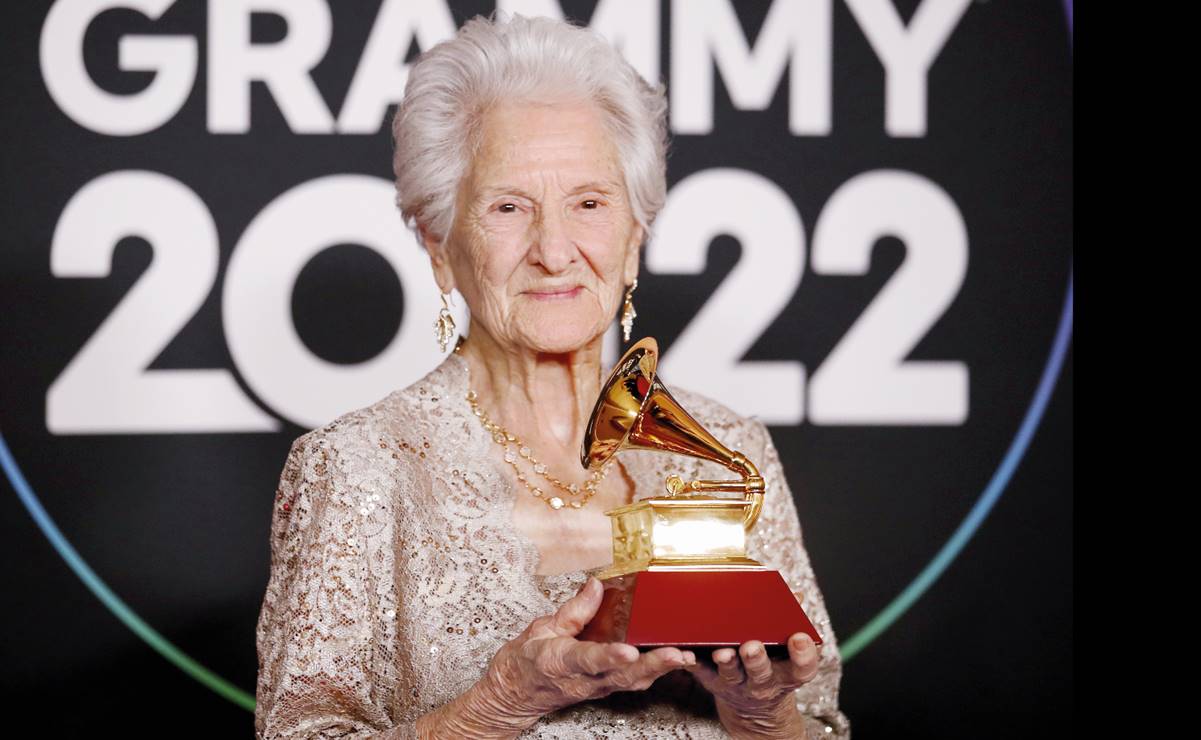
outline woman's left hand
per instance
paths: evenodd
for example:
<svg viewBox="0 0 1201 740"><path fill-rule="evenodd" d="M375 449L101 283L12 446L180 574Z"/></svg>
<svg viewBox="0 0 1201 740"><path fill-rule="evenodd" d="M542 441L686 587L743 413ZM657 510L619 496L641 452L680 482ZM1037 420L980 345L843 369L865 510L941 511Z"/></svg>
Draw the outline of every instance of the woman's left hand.
<svg viewBox="0 0 1201 740"><path fill-rule="evenodd" d="M800 717L796 710L792 692L817 676L821 652L806 633L797 633L788 638L788 659L770 659L761 641L750 641L741 645L737 651L732 648L721 648L712 652L715 667L699 662L686 668L715 698L723 723L733 732L732 723L739 729L781 732L789 727L800 727Z"/></svg>

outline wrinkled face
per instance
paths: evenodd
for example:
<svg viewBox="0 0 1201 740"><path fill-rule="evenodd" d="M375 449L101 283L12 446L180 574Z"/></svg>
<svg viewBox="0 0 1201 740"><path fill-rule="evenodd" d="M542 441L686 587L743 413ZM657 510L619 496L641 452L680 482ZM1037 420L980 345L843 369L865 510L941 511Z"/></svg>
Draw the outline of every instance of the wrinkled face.
<svg viewBox="0 0 1201 740"><path fill-rule="evenodd" d="M636 277L642 230L635 222L616 153L602 125L601 112L589 103L551 105L509 104L493 107L483 117L481 147L459 187L454 224L443 243L425 239L438 282L444 292L457 288L470 306L472 326L483 326L503 347L556 354L577 350L603 333L615 316L626 286Z"/></svg>

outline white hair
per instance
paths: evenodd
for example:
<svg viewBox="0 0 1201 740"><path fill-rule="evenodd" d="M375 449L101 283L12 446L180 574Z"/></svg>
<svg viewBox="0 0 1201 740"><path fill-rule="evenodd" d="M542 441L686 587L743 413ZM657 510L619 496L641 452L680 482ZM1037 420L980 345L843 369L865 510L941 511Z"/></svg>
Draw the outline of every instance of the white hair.
<svg viewBox="0 0 1201 740"><path fill-rule="evenodd" d="M497 102L547 102L588 101L598 106L617 155L635 220L647 234L666 197L667 104L662 83L650 86L607 40L592 30L549 18L515 15L509 20L494 14L492 18L478 16L465 23L456 36L425 51L411 68L403 99L392 122L396 200L404 223L412 229L419 223L438 238L445 238L454 220L456 193L482 138L479 125L484 113Z"/></svg>

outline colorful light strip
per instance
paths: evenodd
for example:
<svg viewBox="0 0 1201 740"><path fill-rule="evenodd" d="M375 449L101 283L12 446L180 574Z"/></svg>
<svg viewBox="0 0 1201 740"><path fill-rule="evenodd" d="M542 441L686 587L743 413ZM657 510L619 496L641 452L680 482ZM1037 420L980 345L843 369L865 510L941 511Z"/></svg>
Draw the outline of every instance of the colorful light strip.
<svg viewBox="0 0 1201 740"><path fill-rule="evenodd" d="M849 661L900 618L946 570L977 530L1002 494L1025 453L1042 418L1053 391L1071 340L1073 324L1073 266L1069 266L1069 277L1065 301L1050 356L1024 420L1001 463L972 509L933 559L901 593L863 627L840 645L840 654L844 663ZM1074 48L1073 7L1072 0L1064 0L1070 43Z"/></svg>
<svg viewBox="0 0 1201 740"><path fill-rule="evenodd" d="M253 712L255 704L254 696L237 687L197 662L181 651L144 621L110 589L82 558L57 527L24 477L10 451L2 433L0 433L0 463L19 498L39 528L62 558L85 585L121 622L165 658L198 681L232 702Z"/></svg>
<svg viewBox="0 0 1201 740"><path fill-rule="evenodd" d="M975 533L1004 491L1025 453L1042 419L1058 378L1071 340L1073 321L1073 279L1070 271L1065 303L1053 345L1050 359L1044 370L1037 389L1020 428L1002 461L986 488L963 521L934 558L903 591L866 625L839 646L843 661L848 661L894 623L943 573Z"/></svg>

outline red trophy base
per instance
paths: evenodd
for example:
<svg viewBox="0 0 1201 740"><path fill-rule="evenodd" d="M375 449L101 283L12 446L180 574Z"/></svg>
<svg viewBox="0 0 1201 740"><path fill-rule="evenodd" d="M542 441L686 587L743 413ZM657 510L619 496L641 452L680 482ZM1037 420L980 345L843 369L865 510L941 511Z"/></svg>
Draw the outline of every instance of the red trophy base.
<svg viewBox="0 0 1201 740"><path fill-rule="evenodd" d="M665 569L640 571L603 580L604 592L597 614L577 639L602 642L622 642L646 649L664 646L687 648L735 647L749 640L760 640L775 655L785 652L788 638L798 632L806 632L819 646L823 641L777 570L711 569Z"/></svg>

